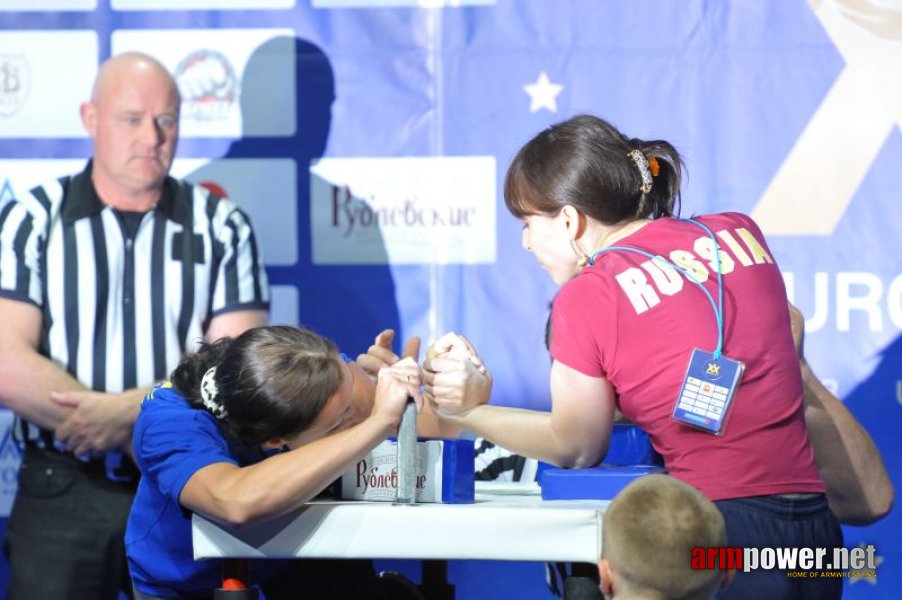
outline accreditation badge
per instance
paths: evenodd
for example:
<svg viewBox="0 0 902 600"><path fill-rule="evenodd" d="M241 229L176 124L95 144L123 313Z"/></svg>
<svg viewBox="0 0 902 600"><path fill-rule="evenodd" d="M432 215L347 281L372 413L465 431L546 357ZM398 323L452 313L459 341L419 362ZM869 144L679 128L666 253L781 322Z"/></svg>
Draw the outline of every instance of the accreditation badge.
<svg viewBox="0 0 902 600"><path fill-rule="evenodd" d="M745 365L740 361L731 359L723 355L717 358L711 353L697 348L692 351L690 362L672 416L678 422L718 435L723 435L726 420L735 392L738 388Z"/></svg>

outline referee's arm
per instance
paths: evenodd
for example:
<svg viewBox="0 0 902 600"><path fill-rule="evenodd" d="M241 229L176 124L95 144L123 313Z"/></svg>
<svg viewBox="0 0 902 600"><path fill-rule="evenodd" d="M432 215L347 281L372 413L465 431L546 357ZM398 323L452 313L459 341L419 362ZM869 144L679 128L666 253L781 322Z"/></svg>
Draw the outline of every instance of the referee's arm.
<svg viewBox="0 0 902 600"><path fill-rule="evenodd" d="M136 388L117 393L107 393L84 391L51 394L51 398L55 403L77 409L74 413L56 428L56 437L65 443L68 448L77 454L114 449L120 449L131 454L132 429L139 413L141 403L149 388ZM261 309L242 309L219 314L211 320L205 338L209 342L224 336L235 337L250 328L267 324L268 313Z"/></svg>
<svg viewBox="0 0 902 600"><path fill-rule="evenodd" d="M75 411L71 408L59 405L51 400L51 392L84 391L85 387L64 370L37 351L42 329L42 314L38 307L27 302L0 297L0 401L20 417L45 429L53 430L62 423Z"/></svg>
<svg viewBox="0 0 902 600"><path fill-rule="evenodd" d="M27 302L6 298L0 299L0 401L21 418L42 428L56 432L56 437L76 454L120 448L128 450L133 422L146 389L127 390L120 393L103 393L89 390L54 362L39 353L38 348L42 327L42 315L40 309Z"/></svg>
<svg viewBox="0 0 902 600"><path fill-rule="evenodd" d="M76 453L122 448L127 450L131 429L147 389L139 388L118 393L92 392L37 350L42 328L41 310L29 303L0 297L0 401L20 417L42 428L57 431L57 437ZM269 317L265 310L237 310L221 314L211 320L206 337L210 342L223 336L236 336L248 328L264 325Z"/></svg>

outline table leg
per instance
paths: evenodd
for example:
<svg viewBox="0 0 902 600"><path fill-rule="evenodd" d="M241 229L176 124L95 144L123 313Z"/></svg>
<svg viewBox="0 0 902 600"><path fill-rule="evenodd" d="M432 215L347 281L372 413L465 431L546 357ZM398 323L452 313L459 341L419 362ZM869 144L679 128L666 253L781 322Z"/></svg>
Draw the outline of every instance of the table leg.
<svg viewBox="0 0 902 600"><path fill-rule="evenodd" d="M455 596L455 590L454 586L448 583L447 574L447 560L422 560L422 575L420 588L427 600L454 600Z"/></svg>

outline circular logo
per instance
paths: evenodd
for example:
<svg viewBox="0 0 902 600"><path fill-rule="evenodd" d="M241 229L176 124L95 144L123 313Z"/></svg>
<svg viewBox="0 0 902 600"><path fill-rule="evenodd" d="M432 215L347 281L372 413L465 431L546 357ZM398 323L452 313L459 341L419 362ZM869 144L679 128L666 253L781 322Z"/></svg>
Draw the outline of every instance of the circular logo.
<svg viewBox="0 0 902 600"><path fill-rule="evenodd" d="M186 56L177 66L174 73L182 99L182 115L202 122L226 117L237 99L239 84L234 69L228 60L222 53L207 49L200 49Z"/></svg>

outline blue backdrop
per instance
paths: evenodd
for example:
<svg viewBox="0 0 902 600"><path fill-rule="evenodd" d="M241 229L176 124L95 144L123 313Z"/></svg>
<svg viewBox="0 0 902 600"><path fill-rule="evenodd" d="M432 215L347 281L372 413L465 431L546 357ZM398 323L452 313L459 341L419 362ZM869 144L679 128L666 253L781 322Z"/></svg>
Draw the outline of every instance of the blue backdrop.
<svg viewBox="0 0 902 600"><path fill-rule="evenodd" d="M897 484L902 480L902 454L895 435L902 421L902 250L899 163L902 157L902 6L880 0L651 1L538 0L0 0L0 203L40 178L77 170L91 149L78 121L78 104L87 98L98 62L125 49L151 52L176 73L184 97L181 151L173 172L216 187L247 208L260 233L275 294L274 320L308 325L334 338L349 354L363 350L382 326L430 340L449 329L468 334L495 375L494 403L539 408L548 406L548 359L542 342L546 312L556 287L520 246L520 224L505 211L498 185L515 150L542 128L580 112L596 113L635 137L670 140L684 155L688 166L682 215L728 210L751 213L763 227L786 278L791 299L809 316L806 353L813 367L871 432ZM874 527L846 527L846 545L875 544L880 562L874 579L847 579L847 598L897 597L902 578L897 510ZM540 566L493 565L492 569L460 563L450 569L468 598L543 597ZM17 451L8 441L8 426L0 451L0 502L12 498Z"/></svg>

